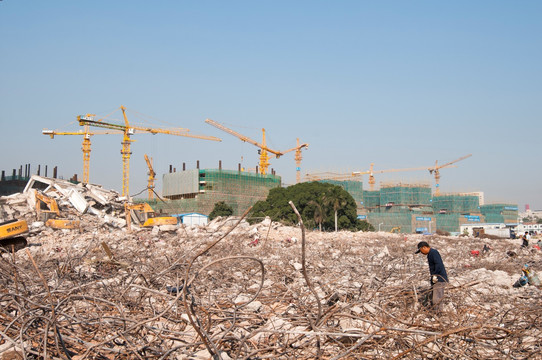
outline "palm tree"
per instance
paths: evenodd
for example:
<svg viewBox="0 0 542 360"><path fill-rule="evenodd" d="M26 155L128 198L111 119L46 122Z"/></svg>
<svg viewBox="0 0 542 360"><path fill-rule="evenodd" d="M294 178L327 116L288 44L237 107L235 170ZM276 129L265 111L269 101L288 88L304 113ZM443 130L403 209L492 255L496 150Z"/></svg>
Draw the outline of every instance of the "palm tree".
<svg viewBox="0 0 542 360"><path fill-rule="evenodd" d="M322 231L322 223L324 219L324 213L321 205L315 201L312 200L308 203L315 206L314 215L313 213L315 223L317 223L319 227L319 231Z"/></svg>
<svg viewBox="0 0 542 360"><path fill-rule="evenodd" d="M340 188L333 188L324 194L323 199L324 205L329 206L329 205L333 206L334 214L335 228L336 233L338 229L338 210L347 204L347 200L341 196Z"/></svg>

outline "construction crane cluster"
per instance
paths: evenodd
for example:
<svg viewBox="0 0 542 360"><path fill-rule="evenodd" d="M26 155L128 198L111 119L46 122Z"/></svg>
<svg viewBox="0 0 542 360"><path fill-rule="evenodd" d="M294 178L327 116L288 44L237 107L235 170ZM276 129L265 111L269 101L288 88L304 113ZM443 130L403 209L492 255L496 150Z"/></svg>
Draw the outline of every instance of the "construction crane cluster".
<svg viewBox="0 0 542 360"><path fill-rule="evenodd" d="M109 115L103 118L97 119L95 114L88 114L77 116L77 122L84 128L80 131L70 132L44 129L42 133L53 138L58 135L74 135L83 137L82 145L83 159L83 183L88 183L90 179L90 167L91 137L95 135L123 135L121 148L123 174L122 181L122 195L129 197L129 173L132 137L137 132L151 134L163 134L215 141L221 141L221 139L213 136L192 134L187 128L163 128L142 126L131 124L128 120L125 106L119 106L122 112L123 124L105 121ZM431 166L407 168L375 170L372 162L368 170L356 171L349 173L337 173L327 172L306 174L305 181L334 180L361 181L364 175L369 175L368 183L372 191L375 185L375 174L426 170L435 178L435 195L440 195L440 170L444 168L455 167L454 164L473 155L469 154L439 166L438 160ZM259 173L265 175L270 164L269 160L273 157L277 159L284 155L295 151L296 173L296 183L301 183L301 173L302 149L307 148L309 144L300 142L297 137L296 146L282 151L269 148L266 142L266 131L262 127L262 141L258 142L227 127L222 124L207 118L205 122L223 131L255 146L259 149ZM154 199L154 184L156 176L151 159L145 153L145 159L148 169L148 184L147 188L149 200ZM97 127L107 129L90 131L90 127Z"/></svg>
<svg viewBox="0 0 542 360"><path fill-rule="evenodd" d="M434 176L435 182L435 194L436 196L440 195L440 169L456 166L452 165L473 155L469 154L441 165L438 164L438 160L436 161L434 166L416 167L410 168L392 169L374 170L374 163L371 163L369 170L360 171L356 171L349 173L337 173L327 172L306 174L306 180L309 181L328 180L349 181L361 181L363 175L369 175L369 179L368 182L370 186L370 190L373 191L376 182L375 179L374 174L378 174L396 172L418 171L425 170Z"/></svg>
<svg viewBox="0 0 542 360"><path fill-rule="evenodd" d="M91 126L104 128L121 131L123 132L122 148L121 152L123 165L123 181L122 192L123 196L129 196L129 167L131 152L131 143L134 141L130 138L138 131L145 133L158 134L164 134L194 138L215 141L221 141L221 139L213 136L199 135L190 134L188 129L181 128L163 129L131 125L128 120L125 106L120 106L125 124L117 124L103 121L104 119L95 120L94 117L78 116L78 121L81 126Z"/></svg>
<svg viewBox="0 0 542 360"><path fill-rule="evenodd" d="M134 125L129 123L126 113L126 109L123 105L119 108L122 112L124 124L119 124L104 121L105 118L95 119L96 114L77 115L78 124L84 127L84 130L79 132L64 132L52 130L43 130L42 133L48 135L52 138L56 135L83 135L83 146L82 146L84 165L83 183L89 183L89 167L91 147L90 137L99 134L112 134L123 135L121 153L123 166L122 195L129 197L129 168L131 153L131 144L134 140L130 138L137 132L155 134L163 134L194 138L198 139L216 141L221 141L221 139L213 136L201 135L197 135L190 133L188 129L182 128L171 128L167 129ZM100 131L89 131L90 126L108 129ZM154 176L152 180L154 182Z"/></svg>

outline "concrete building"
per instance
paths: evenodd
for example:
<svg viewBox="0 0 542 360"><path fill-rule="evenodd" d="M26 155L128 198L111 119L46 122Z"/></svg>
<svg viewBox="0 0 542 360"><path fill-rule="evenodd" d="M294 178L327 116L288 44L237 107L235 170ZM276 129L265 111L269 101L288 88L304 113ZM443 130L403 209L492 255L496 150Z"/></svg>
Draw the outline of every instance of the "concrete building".
<svg viewBox="0 0 542 360"><path fill-rule="evenodd" d="M157 211L172 214L198 213L208 216L217 202L223 201L233 209L234 215L242 215L247 209L258 201L266 199L269 192L272 188L281 187L281 177L271 174L264 175L248 172L217 169L194 169L177 172L172 172L163 175L163 183L162 196L169 201L163 202L158 200L148 203Z"/></svg>

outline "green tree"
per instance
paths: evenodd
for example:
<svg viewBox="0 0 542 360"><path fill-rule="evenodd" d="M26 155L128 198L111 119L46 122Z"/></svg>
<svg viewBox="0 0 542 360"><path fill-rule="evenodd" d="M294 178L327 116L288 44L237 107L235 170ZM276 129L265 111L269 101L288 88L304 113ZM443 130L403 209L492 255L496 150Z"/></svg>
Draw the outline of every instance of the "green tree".
<svg viewBox="0 0 542 360"><path fill-rule="evenodd" d="M309 227L317 227L325 231L335 228L335 214L337 218L337 229L347 229L356 231L370 228L368 224L364 225L357 219L356 204L352 196L341 187L336 185L318 182L307 182L290 186L286 188L277 188L271 189L266 200L257 202L252 208L249 221L254 222L263 217L268 216L274 221L278 221L287 225L296 225L299 221L287 201L292 201L300 213L305 224Z"/></svg>
<svg viewBox="0 0 542 360"><path fill-rule="evenodd" d="M375 231L375 230L374 226L367 221L365 220L359 220L358 218L357 225L357 230L364 231Z"/></svg>
<svg viewBox="0 0 542 360"><path fill-rule="evenodd" d="M223 201L222 201L215 203L214 207L210 214L209 215L209 220L213 220L215 218L219 216L223 216L225 217L233 215L233 211L232 207L227 204Z"/></svg>

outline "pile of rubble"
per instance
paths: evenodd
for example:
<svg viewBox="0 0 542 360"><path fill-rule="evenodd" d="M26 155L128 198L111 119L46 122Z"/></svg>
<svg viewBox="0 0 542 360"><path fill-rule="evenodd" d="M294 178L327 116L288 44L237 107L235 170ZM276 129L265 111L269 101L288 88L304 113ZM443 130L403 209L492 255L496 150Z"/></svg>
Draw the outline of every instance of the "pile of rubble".
<svg viewBox="0 0 542 360"><path fill-rule="evenodd" d="M125 228L123 201L117 194L95 187L55 183L43 191L53 196L55 192L64 215L79 218L82 228L55 230L35 222L29 187L21 194L0 198L2 216L24 217L32 224L28 248L15 252L3 252L0 264L0 359L33 358L60 359L262 359L269 358L298 359L420 359L460 358L464 359L537 358L541 356L542 321L540 316L541 290L534 286L512 288L524 263L529 263L533 269L542 271L542 254L537 249L520 249L520 240L482 240L474 238L393 234L378 232L347 232L327 233L284 226L267 219L252 226L242 218L217 218L205 226L186 226L146 229L130 232ZM437 316L424 303L429 278L426 257L414 254L417 243L423 239L441 252L450 279L444 312ZM485 243L491 244L491 251L482 252Z"/></svg>
<svg viewBox="0 0 542 360"><path fill-rule="evenodd" d="M18 193L8 196L0 197L0 219L6 220L11 219L26 219L34 231L44 226L44 222L38 218L36 212L36 192L56 201L63 217L71 219L80 219L85 226L94 226L98 223L118 228L126 226L124 203L126 199L114 191L104 189L96 185L79 183L75 184L67 180L50 178L33 175L30 179L22 193Z"/></svg>

